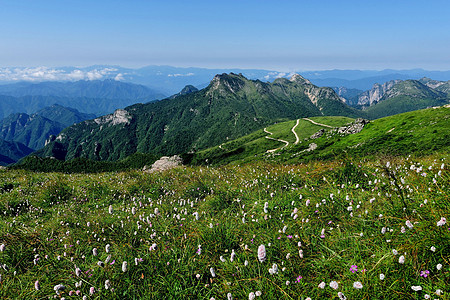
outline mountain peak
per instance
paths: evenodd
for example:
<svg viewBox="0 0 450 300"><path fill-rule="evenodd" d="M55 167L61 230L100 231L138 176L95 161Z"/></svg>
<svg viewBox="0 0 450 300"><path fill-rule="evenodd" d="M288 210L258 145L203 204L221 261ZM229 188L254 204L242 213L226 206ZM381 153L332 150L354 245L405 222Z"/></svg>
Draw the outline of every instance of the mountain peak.
<svg viewBox="0 0 450 300"><path fill-rule="evenodd" d="M296 73L296 74L293 75L290 79L291 82L294 82L302 84L311 84L311 82L300 75Z"/></svg>
<svg viewBox="0 0 450 300"><path fill-rule="evenodd" d="M217 90L225 91L227 90L233 92L231 93L235 93L244 87L246 82L248 79L241 74L229 73L230 74L225 73L221 74L216 74L210 84L210 90L211 92Z"/></svg>

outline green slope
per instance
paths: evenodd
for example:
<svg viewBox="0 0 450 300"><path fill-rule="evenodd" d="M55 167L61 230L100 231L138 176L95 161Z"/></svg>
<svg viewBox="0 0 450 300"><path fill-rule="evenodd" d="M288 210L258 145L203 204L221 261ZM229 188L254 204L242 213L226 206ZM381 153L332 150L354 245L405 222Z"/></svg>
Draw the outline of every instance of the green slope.
<svg viewBox="0 0 450 300"><path fill-rule="evenodd" d="M295 137L291 131L296 121L289 121L267 127L267 131L273 132L272 138L283 139L289 142L288 146L284 147L284 143L266 139L268 134L260 130L249 135L223 144L219 147L213 147L196 153L191 159L192 164L223 164L232 163L236 164L255 160L284 161L296 162L317 159L343 158L349 156L361 157L383 155L426 155L437 151L444 152L450 150L450 107L441 107L410 112L374 120L365 126L361 132L348 135L332 134L333 129L313 124L305 120L301 120L295 130L299 136L301 142L294 145ZM318 123L335 127L343 126L353 120L345 117L314 117L309 118ZM322 137L315 139L310 139L311 135L322 129L326 131ZM305 151L313 143L317 145L317 149L313 151ZM272 153L267 153L267 150L278 149Z"/></svg>
<svg viewBox="0 0 450 300"><path fill-rule="evenodd" d="M356 111L346 106L332 89L316 87L297 74L291 80L279 79L271 83L249 80L243 76L231 73L215 76L207 88L171 99L131 106L112 115L74 125L63 131L58 138L38 154L42 156L51 156L60 159L68 159L82 157L99 160L118 160L136 152L147 153L151 152L164 155L176 154L203 149L243 136L277 121L313 116L330 115L338 112L353 116Z"/></svg>
<svg viewBox="0 0 450 300"><path fill-rule="evenodd" d="M191 164L223 164L232 162L237 163L260 159L265 156L268 150L273 150L285 146L285 143L268 139L267 137L284 140L290 143L286 148L289 149L295 146L296 138L292 131L297 122L296 120L292 120L269 126L265 129L273 135L268 134L261 129L251 134L232 141L227 142L221 145L200 151L192 156ZM301 118L295 129L301 144L306 139L321 129L329 130L328 127L317 125ZM314 117L308 118L318 123L334 127L343 126L355 120L347 117L332 116L330 117Z"/></svg>
<svg viewBox="0 0 450 300"><path fill-rule="evenodd" d="M402 81L396 84L390 89L386 93L378 103L367 108L365 112L370 119L375 119L391 115L393 115L405 112L417 110L435 106L441 106L449 103L449 98L446 94L436 89L434 89L417 80L405 80L407 81Z"/></svg>

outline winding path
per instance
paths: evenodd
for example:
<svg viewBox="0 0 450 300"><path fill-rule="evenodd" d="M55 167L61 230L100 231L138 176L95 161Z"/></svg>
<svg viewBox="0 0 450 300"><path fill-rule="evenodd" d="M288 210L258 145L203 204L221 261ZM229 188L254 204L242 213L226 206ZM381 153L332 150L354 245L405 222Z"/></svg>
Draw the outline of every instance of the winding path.
<svg viewBox="0 0 450 300"><path fill-rule="evenodd" d="M317 125L330 128L334 128L334 127L327 125L319 123L316 122L308 118L303 118L303 119L308 121L316 125Z"/></svg>
<svg viewBox="0 0 450 300"><path fill-rule="evenodd" d="M293 126L293 128L291 130L295 136L296 138L296 140L294 144L298 144L299 142L299 138L296 132L295 131L296 128L299 124L300 119L297 119L295 126Z"/></svg>
<svg viewBox="0 0 450 300"><path fill-rule="evenodd" d="M271 140L282 142L286 144L282 147L274 149L268 150L266 151L269 153L275 152L276 151L280 149L282 149L289 145L289 142L284 140L272 138L269 136L264 137ZM264 132L269 134L271 135L274 133L268 132L266 128L264 128Z"/></svg>

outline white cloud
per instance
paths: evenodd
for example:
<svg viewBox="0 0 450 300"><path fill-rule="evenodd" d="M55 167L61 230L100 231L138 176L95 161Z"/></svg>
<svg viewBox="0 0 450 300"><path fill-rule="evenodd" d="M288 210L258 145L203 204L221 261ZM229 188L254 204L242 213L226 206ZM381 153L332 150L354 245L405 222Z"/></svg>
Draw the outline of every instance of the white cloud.
<svg viewBox="0 0 450 300"><path fill-rule="evenodd" d="M196 74L192 73L188 73L186 74L168 74L168 77L180 77L193 76Z"/></svg>
<svg viewBox="0 0 450 300"><path fill-rule="evenodd" d="M73 70L69 72L61 69L50 68L46 67L36 67L32 68L0 68L0 81L30 81L34 82L45 81L67 81L90 80L99 80L107 78L118 78L123 79L123 74L116 74L119 69L111 68L105 68L86 71L78 69Z"/></svg>

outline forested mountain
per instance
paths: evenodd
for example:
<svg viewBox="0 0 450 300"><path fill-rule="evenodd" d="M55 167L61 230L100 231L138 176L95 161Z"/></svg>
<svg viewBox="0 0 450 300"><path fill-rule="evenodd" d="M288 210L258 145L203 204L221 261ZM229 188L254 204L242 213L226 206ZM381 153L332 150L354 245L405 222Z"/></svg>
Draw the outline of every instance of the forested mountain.
<svg viewBox="0 0 450 300"><path fill-rule="evenodd" d="M331 88L319 88L297 74L290 79L280 78L269 84L258 80L249 80L240 74L217 74L205 89L170 99L144 104L137 104L96 119L79 123L64 130L42 150L38 152L39 155L55 157L59 159L69 159L77 157L83 157L100 160L116 160L137 152L151 152L168 155L206 148L244 135L280 120L312 116L330 115L359 116L360 112L347 106Z"/></svg>

